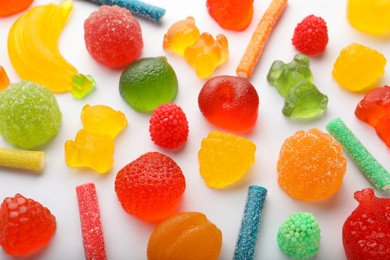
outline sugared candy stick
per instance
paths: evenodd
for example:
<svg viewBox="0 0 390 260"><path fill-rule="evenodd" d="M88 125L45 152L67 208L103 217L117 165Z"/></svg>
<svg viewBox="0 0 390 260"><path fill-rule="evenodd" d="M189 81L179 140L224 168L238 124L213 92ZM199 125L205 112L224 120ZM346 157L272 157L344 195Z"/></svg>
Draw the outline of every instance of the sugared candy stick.
<svg viewBox="0 0 390 260"><path fill-rule="evenodd" d="M87 183L76 187L77 196L79 209L81 226L85 256L86 260L105 260L106 258L105 244L104 239L102 226L100 216L100 212L95 185L92 183Z"/></svg>
<svg viewBox="0 0 390 260"><path fill-rule="evenodd" d="M259 228L260 223L263 211L264 203L267 193L267 189L260 186L251 185L248 189L248 193L245 207L240 229L238 239L236 243L234 255L233 260L247 259L253 259L256 245Z"/></svg>
<svg viewBox="0 0 390 260"><path fill-rule="evenodd" d="M2 66L0 66L0 90L1 90L7 87L10 83L10 81L7 74Z"/></svg>
<svg viewBox="0 0 390 260"><path fill-rule="evenodd" d="M0 166L34 171L39 172L43 170L45 163L45 159L46 157L44 152L40 151L17 150L13 149L0 148Z"/></svg>
<svg viewBox="0 0 390 260"><path fill-rule="evenodd" d="M326 127L330 134L334 136L336 140L340 142L344 148L347 153L348 153L365 176L377 189L381 191L385 191L390 189L390 174L369 152L351 131L340 118L336 118L329 122Z"/></svg>
<svg viewBox="0 0 390 260"><path fill-rule="evenodd" d="M241 60L236 70L237 76L245 78L250 78L254 70L267 42L270 35L277 22L281 16L287 4L287 0L272 0L262 18L257 26Z"/></svg>
<svg viewBox="0 0 390 260"><path fill-rule="evenodd" d="M163 8L148 4L141 1L135 0L87 0L101 5L111 5L109 6L116 5L128 9L131 13L137 16L156 22L160 22L161 18L165 15L166 10Z"/></svg>

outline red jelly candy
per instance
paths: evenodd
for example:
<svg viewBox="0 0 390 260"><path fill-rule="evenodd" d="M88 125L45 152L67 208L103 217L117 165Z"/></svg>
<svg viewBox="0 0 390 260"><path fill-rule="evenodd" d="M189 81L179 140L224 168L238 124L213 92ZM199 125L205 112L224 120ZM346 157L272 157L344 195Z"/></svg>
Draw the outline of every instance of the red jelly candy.
<svg viewBox="0 0 390 260"><path fill-rule="evenodd" d="M221 27L225 29L237 31L241 31L247 28L252 20L253 12L253 0L207 0L206 5L209 13Z"/></svg>
<svg viewBox="0 0 390 260"><path fill-rule="evenodd" d="M256 90L250 82L243 78L232 76L217 76L206 81L200 92L198 99L198 104L201 112L206 118L210 122L215 125L232 131L243 132L251 130L255 124L258 116L259 98Z"/></svg>
<svg viewBox="0 0 390 260"><path fill-rule="evenodd" d="M96 11L91 14L84 22L84 36L86 47L91 56L97 61L106 66L114 68L122 68L129 64L133 61L138 58L143 48L143 42L141 28L139 23L133 15L126 9L115 5L113 6L103 5Z"/></svg>
<svg viewBox="0 0 390 260"><path fill-rule="evenodd" d="M375 128L376 130L377 135L385 142L386 146L390 148L390 115L388 116L383 116L378 122Z"/></svg>
<svg viewBox="0 0 390 260"><path fill-rule="evenodd" d="M180 168L172 158L158 152L150 152L141 156L127 165L118 172L115 182L115 190L118 198L122 206L126 212L147 221L159 221L171 216L174 212L186 187L185 178Z"/></svg>
<svg viewBox="0 0 390 260"><path fill-rule="evenodd" d="M354 197L359 202L359 206L354 210L344 223L342 233L343 243L347 259L352 260L365 259L376 260L390 259L390 198L379 198L375 196L373 189L367 188L360 191L355 192Z"/></svg>

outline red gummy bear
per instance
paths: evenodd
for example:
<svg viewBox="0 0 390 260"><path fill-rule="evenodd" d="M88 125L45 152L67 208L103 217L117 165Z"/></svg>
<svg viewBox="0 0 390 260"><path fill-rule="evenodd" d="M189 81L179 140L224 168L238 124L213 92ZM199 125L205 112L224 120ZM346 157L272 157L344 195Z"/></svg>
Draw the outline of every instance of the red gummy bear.
<svg viewBox="0 0 390 260"><path fill-rule="evenodd" d="M347 259L352 260L364 259L371 260L377 259L378 260L390 259L390 198L379 198L375 196L373 189L367 188L360 191L355 192L354 197L359 203L359 205L344 222L342 235L343 243Z"/></svg>
<svg viewBox="0 0 390 260"><path fill-rule="evenodd" d="M246 29L249 25L252 19L253 13L253 0L207 0L206 5L209 13L222 28L235 31L242 31Z"/></svg>
<svg viewBox="0 0 390 260"><path fill-rule="evenodd" d="M364 97L359 103L355 110L355 114L357 118L365 122L375 128L378 135L386 144L390 149L390 86L386 86L374 89L368 92Z"/></svg>

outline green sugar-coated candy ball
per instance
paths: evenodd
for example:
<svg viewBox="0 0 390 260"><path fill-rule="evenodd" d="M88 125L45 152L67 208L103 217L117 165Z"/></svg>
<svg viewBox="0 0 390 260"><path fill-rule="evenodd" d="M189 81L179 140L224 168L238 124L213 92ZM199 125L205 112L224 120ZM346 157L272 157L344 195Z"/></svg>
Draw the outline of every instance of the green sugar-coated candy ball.
<svg viewBox="0 0 390 260"><path fill-rule="evenodd" d="M159 57L151 57L139 59L131 63L122 73L120 78L119 87L120 94L129 105L136 110L142 112L151 112L158 106L173 101L176 97L178 89L178 81L175 72L164 56Z"/></svg>
<svg viewBox="0 0 390 260"><path fill-rule="evenodd" d="M45 87L30 81L20 81L22 82L12 84L0 92L0 134L10 143L16 146L26 149L32 149L41 146L47 142L57 134L60 128L62 116L56 99L53 93Z"/></svg>

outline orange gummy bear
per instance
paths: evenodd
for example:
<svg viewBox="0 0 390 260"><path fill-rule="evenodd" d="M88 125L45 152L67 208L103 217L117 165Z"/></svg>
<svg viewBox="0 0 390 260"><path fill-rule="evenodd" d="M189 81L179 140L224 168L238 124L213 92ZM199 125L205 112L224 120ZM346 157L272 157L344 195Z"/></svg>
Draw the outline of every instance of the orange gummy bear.
<svg viewBox="0 0 390 260"><path fill-rule="evenodd" d="M184 56L188 64L195 69L197 76L201 78L206 78L210 76L218 66L224 63L227 59L229 55L228 45L228 41L226 37L222 34L218 34L215 41L211 34L207 33L202 33L196 43L186 48L184 52Z"/></svg>
<svg viewBox="0 0 390 260"><path fill-rule="evenodd" d="M218 227L209 221L204 214L197 212L185 212L177 214L170 218L160 223L154 230L149 239L147 250L147 256L149 260L177 260L181 259L192 260L200 260L205 259L209 260L218 259L222 244L222 234Z"/></svg>
<svg viewBox="0 0 390 260"><path fill-rule="evenodd" d="M0 12L0 17L3 17L12 15L20 12L23 11L29 7L33 1L34 0L0 0L0 7L1 5Z"/></svg>
<svg viewBox="0 0 390 260"><path fill-rule="evenodd" d="M343 149L340 143L335 140L330 134L323 132L315 128L308 130L300 130L286 140L281 149L277 165L278 181L280 187L286 191L288 195L294 198L302 200L310 201L326 199L338 191L341 186L344 175L346 171L346 159L343 154Z"/></svg>
<svg viewBox="0 0 390 260"><path fill-rule="evenodd" d="M76 136L75 141L71 140L67 140L65 143L65 160L68 166L73 167L85 167L90 168L101 174L105 173L109 171L113 164L113 160L114 144L113 139L108 135L96 134L84 129L80 129Z"/></svg>

